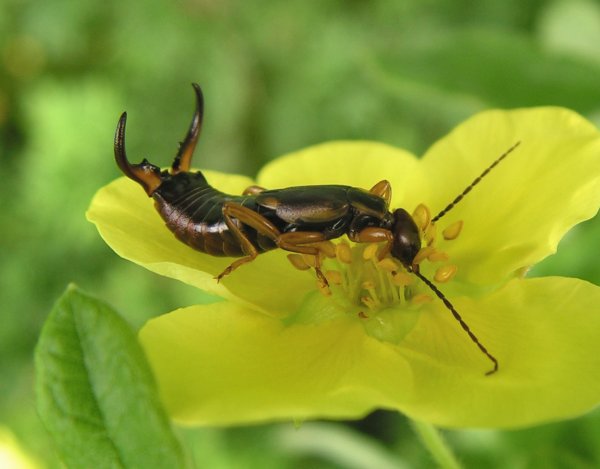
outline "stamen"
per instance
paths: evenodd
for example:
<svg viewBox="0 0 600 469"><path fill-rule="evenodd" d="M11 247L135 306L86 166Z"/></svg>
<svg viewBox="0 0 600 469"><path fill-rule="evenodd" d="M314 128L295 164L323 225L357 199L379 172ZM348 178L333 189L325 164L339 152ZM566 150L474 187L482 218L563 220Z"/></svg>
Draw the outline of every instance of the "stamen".
<svg viewBox="0 0 600 469"><path fill-rule="evenodd" d="M305 263L311 267L316 267L316 256L308 254L302 254L302 257Z"/></svg>
<svg viewBox="0 0 600 469"><path fill-rule="evenodd" d="M374 282L370 281L365 281L362 285L365 290L367 290L372 299L373 299L374 303L378 308L381 307L382 303L380 299Z"/></svg>
<svg viewBox="0 0 600 469"><path fill-rule="evenodd" d="M377 309L377 304L373 298L365 296L364 296L360 299L362 303L370 309L373 310Z"/></svg>
<svg viewBox="0 0 600 469"><path fill-rule="evenodd" d="M336 246L333 242L329 241L321 241L323 242L315 243L315 245L320 251L323 254L328 258L332 258L336 257Z"/></svg>
<svg viewBox="0 0 600 469"><path fill-rule="evenodd" d="M342 275L339 271L333 270L329 270L324 273L325 277L329 283L337 285L341 285L342 283Z"/></svg>
<svg viewBox="0 0 600 469"><path fill-rule="evenodd" d="M434 276L434 280L439 283L443 283L447 282L452 279L455 275L457 271L458 267L452 264L448 264L437 269L437 270Z"/></svg>
<svg viewBox="0 0 600 469"><path fill-rule="evenodd" d="M384 270L385 271L393 274L393 273L398 271L399 267L392 259L388 257L381 260L377 263L378 267Z"/></svg>
<svg viewBox="0 0 600 469"><path fill-rule="evenodd" d="M346 242L342 242L337 244L335 250L337 259L341 262L349 265L352 261L352 252L350 246Z"/></svg>
<svg viewBox="0 0 600 469"><path fill-rule="evenodd" d="M428 256L427 259L432 262L443 262L449 260L449 255L445 252L436 250Z"/></svg>
<svg viewBox="0 0 600 469"><path fill-rule="evenodd" d="M411 300L412 304L417 305L423 304L426 303L431 302L433 299L430 295L423 293L414 296Z"/></svg>
<svg viewBox="0 0 600 469"><path fill-rule="evenodd" d="M400 287L405 287L410 285L415 282L414 281L414 277L411 275L405 272L398 272L397 274L392 277L392 283Z"/></svg>
<svg viewBox="0 0 600 469"><path fill-rule="evenodd" d="M421 230L421 231L425 231L431 220L431 213L428 207L423 204L419 204L415 209L412 215L412 217L416 224Z"/></svg>
<svg viewBox="0 0 600 469"><path fill-rule="evenodd" d="M435 248L436 229L426 205L419 205L415 211L415 223L421 228L421 248L409 266L405 266L375 243L351 243L342 241L335 245L331 242L313 243L318 249L318 255L289 254L288 259L299 270L307 270L314 266L318 278L317 289L325 298L311 297L297 317L303 320L314 318L319 321L336 317L351 316L360 321L368 335L378 340L399 344L415 325L420 313L418 306L440 299L481 352L493 362L494 366L487 374L495 373L498 368L497 359L489 353L451 303L433 282L440 283L448 282L456 275L458 267L450 263L436 269L432 281L420 271L428 269L432 266L422 266L422 261L439 262L448 260L448 254ZM464 225L460 220L443 230L442 234L445 240L457 239ZM326 308L314 308L314 301L325 301ZM320 270L321 260L327 269ZM315 315L314 309L324 311ZM378 259L378 251L381 256L386 258Z"/></svg>
<svg viewBox="0 0 600 469"><path fill-rule="evenodd" d="M459 235L461 231L463 226L463 222L462 220L458 220L458 221L450 225L446 228L443 230L442 234L445 240L452 240L456 239Z"/></svg>
<svg viewBox="0 0 600 469"><path fill-rule="evenodd" d="M370 280L366 280L368 281L364 281L361 286L365 289L368 290L370 290L374 289L374 282Z"/></svg>
<svg viewBox="0 0 600 469"><path fill-rule="evenodd" d="M426 228L426 229L424 233L424 237L428 246L432 244L434 242L436 234L436 225L432 223Z"/></svg>
<svg viewBox="0 0 600 469"><path fill-rule="evenodd" d="M415 257L413 261L413 264L419 264L430 255L434 253L435 249L434 250L433 246L427 245L429 246L422 247L419 251Z"/></svg>
<svg viewBox="0 0 600 469"><path fill-rule="evenodd" d="M296 269L301 270L307 270L311 268L305 261L302 255L298 254L288 254L287 257L290 262Z"/></svg>
<svg viewBox="0 0 600 469"><path fill-rule="evenodd" d="M367 260L375 258L376 255L379 247L377 244L373 243L371 244L370 244L364 249L363 254L363 260Z"/></svg>

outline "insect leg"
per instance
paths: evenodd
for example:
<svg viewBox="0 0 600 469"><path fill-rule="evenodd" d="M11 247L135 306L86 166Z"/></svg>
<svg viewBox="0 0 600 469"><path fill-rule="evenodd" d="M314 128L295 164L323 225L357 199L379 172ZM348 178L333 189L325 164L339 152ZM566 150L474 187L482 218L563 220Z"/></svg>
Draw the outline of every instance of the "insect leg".
<svg viewBox="0 0 600 469"><path fill-rule="evenodd" d="M321 251L318 246L310 246L310 244L326 241L327 239L323 233L317 232L303 232L299 231L297 232L283 233L275 240L279 248L292 252L311 255L315 257L315 266L314 266L317 277L323 286L327 286L328 282L321 270L320 259L319 255Z"/></svg>
<svg viewBox="0 0 600 469"><path fill-rule="evenodd" d="M378 196L384 199L386 203L386 206L389 206L391 199L392 191L391 184L386 180L382 180L370 189L369 192Z"/></svg>
<svg viewBox="0 0 600 469"><path fill-rule="evenodd" d="M366 227L357 233L349 235L350 240L357 243L377 243L384 242L386 243L378 256L379 260L385 258L390 253L394 240L392 231L383 228L375 227Z"/></svg>
<svg viewBox="0 0 600 469"><path fill-rule="evenodd" d="M255 259L259 253L254 245L240 229L233 219L237 219L241 223L255 229L258 233L271 239L280 248L292 252L307 254L315 256L315 270L318 278L326 286L327 282L320 268L319 247L305 245L325 241L326 237L321 232L301 232L281 233L269 220L248 208L232 202L226 202L223 208L223 214L226 224L238 239L247 256L237 260L225 269L217 278L219 280L224 276L229 274L239 266Z"/></svg>
<svg viewBox="0 0 600 469"><path fill-rule="evenodd" d="M239 226L234 222L234 218L243 224L249 226L254 229L259 233L276 241L281 233L270 221L248 208L232 202L226 202L223 207L222 211L225 223L241 244L242 249L246 256L235 261L216 277L218 281L224 276L229 274L242 264L253 261L257 257L258 252L255 246L241 230Z"/></svg>

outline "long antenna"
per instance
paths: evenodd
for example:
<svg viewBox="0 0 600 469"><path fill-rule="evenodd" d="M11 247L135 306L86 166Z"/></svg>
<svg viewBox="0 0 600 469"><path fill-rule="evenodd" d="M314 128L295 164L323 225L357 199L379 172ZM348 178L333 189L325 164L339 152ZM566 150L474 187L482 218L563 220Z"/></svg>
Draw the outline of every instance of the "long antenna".
<svg viewBox="0 0 600 469"><path fill-rule="evenodd" d="M467 195L485 176L505 158L519 146L521 142L517 141L516 143L507 150L499 157L478 176L470 185L465 188L463 192L459 195L447 206L431 220L431 223L434 223L442 217L447 213Z"/></svg>
<svg viewBox="0 0 600 469"><path fill-rule="evenodd" d="M481 352L487 356L493 362L493 368L484 374L490 375L498 371L498 361L479 340L459 314L450 301L445 296L430 280L425 277L416 269L412 269L412 273L421 279L436 295L444 304L471 339L477 346Z"/></svg>

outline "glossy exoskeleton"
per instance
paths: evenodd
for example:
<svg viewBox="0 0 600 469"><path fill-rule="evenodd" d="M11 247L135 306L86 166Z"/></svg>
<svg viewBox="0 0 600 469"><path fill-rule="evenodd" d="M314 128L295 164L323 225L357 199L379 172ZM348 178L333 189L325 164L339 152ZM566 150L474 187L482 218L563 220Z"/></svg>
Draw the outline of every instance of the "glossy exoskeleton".
<svg viewBox="0 0 600 469"><path fill-rule="evenodd" d="M115 138L115 157L120 169L129 177L140 184L155 201L155 206L169 228L178 239L195 249L214 256L240 257L218 276L219 279L263 252L277 248L293 252L316 255L320 252L313 244L347 235L354 242L386 242L386 249L407 268L412 268L412 262L421 246L419 230L412 218L403 208L389 212L391 189L389 182L381 181L370 190L340 185L301 186L272 190L266 190L253 185L241 195L228 195L212 187L200 171L189 172L193 152L199 136L203 113L203 98L200 86L193 84L197 100L196 110L188 132L176 156L170 171L165 171L145 160L138 164L129 164L125 150L126 112L119 120Z"/></svg>
<svg viewBox="0 0 600 469"><path fill-rule="evenodd" d="M477 346L493 362L494 367L488 374L497 371L498 362L479 341L452 305L434 284L421 274L414 260L421 247L421 238L418 226L409 213L401 207L390 212L391 188L389 181L380 181L369 190L343 185L324 185L300 186L271 190L252 185L240 195L226 194L212 187L200 171L190 172L192 156L200 133L203 115L203 96L199 85L193 84L196 97L196 108L190 127L169 171L163 170L144 159L140 164L129 164L125 149L126 112L121 115L115 134L114 151L117 164L124 174L141 185L149 197L154 199L156 208L168 227L178 239L195 249L214 256L239 257L217 276L218 281L241 265L255 259L258 254L277 248L292 252L315 256L315 270L321 282L328 283L320 269L318 243L346 235L351 241L359 243L385 243L379 255L381 259L389 254L398 260L406 269L419 277L444 303ZM437 221L469 192L473 186L509 153L516 145L501 156L489 167L451 203L431 221Z"/></svg>

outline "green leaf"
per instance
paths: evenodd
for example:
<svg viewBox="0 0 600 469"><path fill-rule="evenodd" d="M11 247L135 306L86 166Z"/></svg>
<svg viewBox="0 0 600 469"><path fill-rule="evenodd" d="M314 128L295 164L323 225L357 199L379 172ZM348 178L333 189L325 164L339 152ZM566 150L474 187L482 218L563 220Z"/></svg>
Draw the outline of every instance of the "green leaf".
<svg viewBox="0 0 600 469"><path fill-rule="evenodd" d="M185 466L182 450L172 431L157 394L155 383L144 355L131 328L114 310L71 286L58 301L46 322L35 352L35 360L37 379L37 403L40 416L56 443L64 461L68 467L178 468Z"/></svg>

